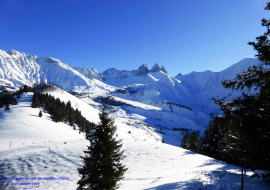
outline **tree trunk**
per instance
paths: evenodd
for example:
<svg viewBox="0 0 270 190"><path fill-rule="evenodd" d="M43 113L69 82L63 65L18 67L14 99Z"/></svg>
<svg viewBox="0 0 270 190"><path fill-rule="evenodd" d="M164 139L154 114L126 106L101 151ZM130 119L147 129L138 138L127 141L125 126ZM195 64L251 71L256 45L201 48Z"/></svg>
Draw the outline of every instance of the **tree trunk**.
<svg viewBox="0 0 270 190"><path fill-rule="evenodd" d="M246 175L246 159L244 162L244 175Z"/></svg>
<svg viewBox="0 0 270 190"><path fill-rule="evenodd" d="M242 173L241 186L241 190L245 190L243 189L244 187L244 168L242 164Z"/></svg>

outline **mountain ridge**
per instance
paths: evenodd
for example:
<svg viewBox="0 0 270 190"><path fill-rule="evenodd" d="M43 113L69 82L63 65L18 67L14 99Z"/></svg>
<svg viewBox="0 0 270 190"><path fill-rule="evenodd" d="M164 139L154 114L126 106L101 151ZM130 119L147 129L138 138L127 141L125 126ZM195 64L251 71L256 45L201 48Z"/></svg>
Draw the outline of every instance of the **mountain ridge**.
<svg viewBox="0 0 270 190"><path fill-rule="evenodd" d="M101 98L113 97L113 99L121 102L132 101L132 104L115 103L126 111L144 115L144 117L158 119L159 112L163 118L171 118L175 125L168 120L166 124L176 126L176 121L179 122L179 118L186 118L186 121L195 121L191 128L205 127L210 118L209 113L219 113L218 106L213 103L212 98L236 97L242 95L238 92L233 92L223 88L221 81L225 79L231 79L236 77L235 73L239 73L251 66L261 64L257 59L247 58L219 72L208 71L200 72L194 72L184 75L177 75L175 78L168 74L164 66L160 68L157 63L149 70L147 65L143 64L136 70L118 70L114 68L108 69L101 73L93 68L77 67L73 67L57 59L49 57L38 57L13 50L7 51L0 50L0 85L5 86L11 86L14 88L23 84L32 85L36 83L53 83L65 90L89 95L85 101L92 102ZM146 105L157 107L162 111L154 111L150 114L140 108L136 108L136 102L140 102Z"/></svg>

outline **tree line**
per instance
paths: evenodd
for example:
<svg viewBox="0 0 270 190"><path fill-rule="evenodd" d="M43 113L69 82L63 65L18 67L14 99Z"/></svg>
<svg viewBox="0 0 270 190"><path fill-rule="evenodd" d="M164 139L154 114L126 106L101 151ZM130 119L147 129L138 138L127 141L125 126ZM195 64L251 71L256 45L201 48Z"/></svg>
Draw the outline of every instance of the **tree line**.
<svg viewBox="0 0 270 190"><path fill-rule="evenodd" d="M86 134L93 128L95 124L91 122L89 122L86 118L81 115L81 110L80 112L77 108L75 109L71 106L71 102L69 100L67 103L60 101L60 99L52 96L47 93L42 93L35 91L32 100L31 108L37 108L42 107L44 111L48 111L51 115L51 119L55 122L62 122L67 123L71 126L73 126L75 130L76 129L75 125L79 127L80 132L85 132Z"/></svg>
<svg viewBox="0 0 270 190"><path fill-rule="evenodd" d="M10 104L15 105L19 104L18 103L16 98L20 99L20 95L21 97L22 93L26 93L28 90L28 89L27 85L23 85L25 86L21 86L18 91L17 91L13 93L8 94L8 93L1 94L0 99L0 108L3 108L4 104L5 106L5 110L9 110L10 109L9 106Z"/></svg>

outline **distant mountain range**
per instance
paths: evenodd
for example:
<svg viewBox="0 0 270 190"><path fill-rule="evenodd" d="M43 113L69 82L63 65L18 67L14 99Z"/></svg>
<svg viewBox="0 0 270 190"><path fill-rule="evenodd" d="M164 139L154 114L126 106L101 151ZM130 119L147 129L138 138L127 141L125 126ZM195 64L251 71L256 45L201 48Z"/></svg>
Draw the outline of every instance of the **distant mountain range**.
<svg viewBox="0 0 270 190"><path fill-rule="evenodd" d="M209 113L218 113L218 108L212 101L212 97L219 98L227 98L240 96L240 92L233 92L222 87L222 80L235 78L237 73L239 73L251 66L261 64L261 62L254 58L246 58L224 70L220 72L205 71L203 72L193 72L185 75L179 74L174 77L168 74L164 66L160 67L157 63L149 70L146 65L142 65L136 70L129 71L127 70L118 70L114 68L108 69L102 73L93 68L88 68L72 67L58 59L47 57L38 57L13 50L9 51L0 50L0 90L9 87L15 88L23 84L32 85L36 83L53 83L67 91L71 91L78 94L88 94L88 98L94 101L107 99L123 102L129 101L141 103L159 108L166 112L166 118L170 112L173 115L170 120L178 122L181 120L175 117L186 118L195 122L193 126L197 125L204 128L209 120ZM144 112L147 117L158 118L159 113L155 111L155 116ZM132 112L135 110L130 108L131 103L126 103L125 110Z"/></svg>

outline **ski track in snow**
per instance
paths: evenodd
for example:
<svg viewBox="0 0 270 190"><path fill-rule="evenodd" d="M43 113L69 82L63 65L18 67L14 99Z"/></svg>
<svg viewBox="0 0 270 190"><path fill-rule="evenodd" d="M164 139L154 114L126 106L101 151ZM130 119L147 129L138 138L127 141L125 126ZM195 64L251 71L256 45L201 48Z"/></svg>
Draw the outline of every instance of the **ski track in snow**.
<svg viewBox="0 0 270 190"><path fill-rule="evenodd" d="M42 130L40 128L26 124L20 121L18 121L18 122L23 124L27 126L35 128L41 131L42 133Z"/></svg>
<svg viewBox="0 0 270 190"><path fill-rule="evenodd" d="M54 154L72 163L77 165L78 166L82 167L82 165L78 164L75 162L57 153L51 150L50 151L50 146L48 149L50 153Z"/></svg>
<svg viewBox="0 0 270 190"><path fill-rule="evenodd" d="M159 140L159 138L158 138L151 132L150 131L147 127L148 126L143 125L143 129L149 134L155 138L157 140Z"/></svg>

